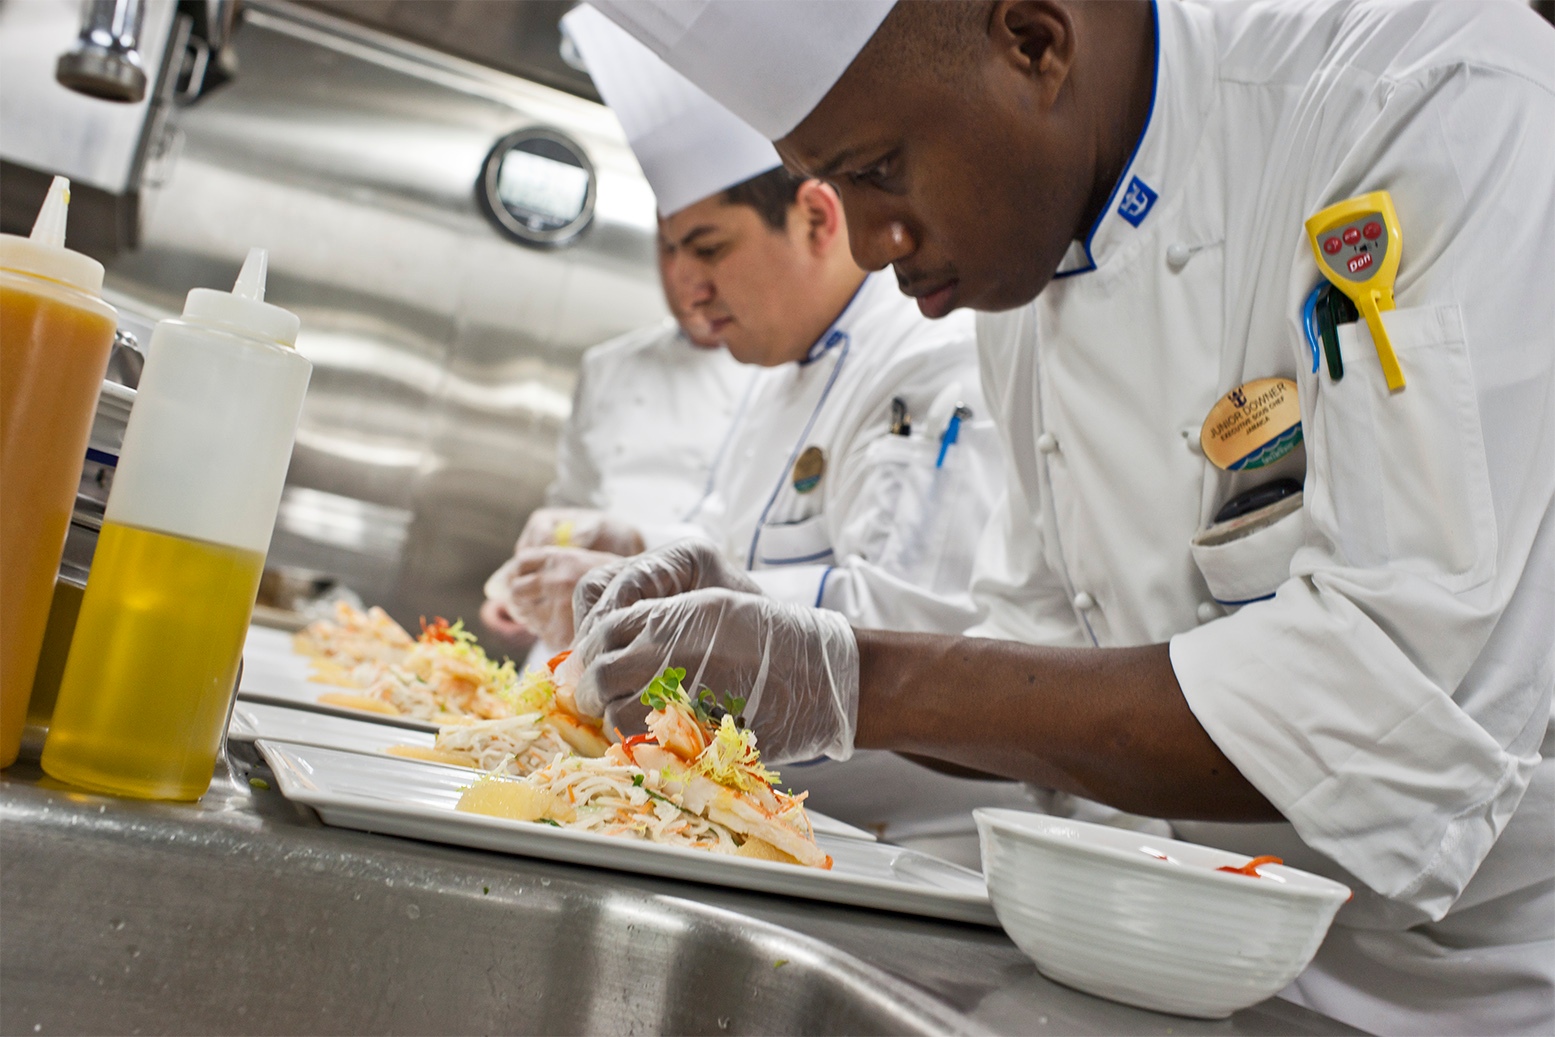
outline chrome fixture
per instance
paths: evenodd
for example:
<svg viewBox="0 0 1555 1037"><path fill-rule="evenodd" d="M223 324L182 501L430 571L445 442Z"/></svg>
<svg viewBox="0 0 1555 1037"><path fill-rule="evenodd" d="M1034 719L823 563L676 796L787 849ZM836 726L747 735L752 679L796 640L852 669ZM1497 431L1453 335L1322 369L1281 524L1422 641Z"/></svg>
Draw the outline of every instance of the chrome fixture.
<svg viewBox="0 0 1555 1037"><path fill-rule="evenodd" d="M56 67L56 79L69 89L95 98L122 103L137 103L144 99L148 82L140 51L145 14L145 0L87 0L83 7L81 32L73 47L59 58Z"/></svg>

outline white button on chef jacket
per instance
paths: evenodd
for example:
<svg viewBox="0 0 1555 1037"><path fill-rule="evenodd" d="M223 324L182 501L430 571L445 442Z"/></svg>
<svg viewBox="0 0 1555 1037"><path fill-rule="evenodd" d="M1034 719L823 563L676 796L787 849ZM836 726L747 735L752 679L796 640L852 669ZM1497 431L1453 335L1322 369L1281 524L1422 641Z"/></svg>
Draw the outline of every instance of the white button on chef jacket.
<svg viewBox="0 0 1555 1037"><path fill-rule="evenodd" d="M1519 5L1197 6L1159 3L1157 85L1148 126L1107 210L1040 298L1020 310L978 318L984 377L1012 452L1012 485L982 544L975 593L990 615L976 632L1037 643L1116 646L1166 641L1188 704L1217 744L1290 821L1283 826L1177 825L1181 834L1332 874L1356 889L1313 965L1287 995L1373 1032L1550 1033L1555 995L1555 743L1550 734L1555 662L1555 242L1555 34ZM1302 227L1309 214L1373 189L1391 191L1404 236L1395 310L1384 315L1408 388L1389 395L1364 323L1341 328L1344 379L1313 372L1299 307L1320 278ZM1297 380L1306 446L1275 469L1224 474L1182 443L1220 396L1241 382L1272 375ZM1189 542L1230 496L1278 475L1304 476L1304 507L1225 555L1189 552ZM1218 620L1199 604L1242 575L1242 597ZM1108 607L1078 612L1080 586ZM1063 444L1061 465L1043 446L1049 435ZM1267 587L1247 575L1273 562Z"/></svg>
<svg viewBox="0 0 1555 1037"><path fill-rule="evenodd" d="M751 369L735 361L724 348L706 349L693 346L669 320L619 336L585 351L570 413L557 446L557 474L546 495L546 504L602 509L635 524L671 522L683 516L704 493L711 467L739 401L753 377Z"/></svg>
<svg viewBox="0 0 1555 1037"><path fill-rule="evenodd" d="M835 609L859 626L959 634L978 618L969 588L977 542L1004 484L1001 452L980 387L973 321L968 313L928 322L888 275L871 274L805 361L761 370L728 435L705 496L683 523L643 529L650 548L687 534L711 538L730 562L746 568L766 593L794 603ZM824 470L814 487L803 493L794 483L794 464L812 446L824 455ZM958 401L972 411L939 468L940 436ZM913 415L912 436L890 434L891 400L903 397Z"/></svg>

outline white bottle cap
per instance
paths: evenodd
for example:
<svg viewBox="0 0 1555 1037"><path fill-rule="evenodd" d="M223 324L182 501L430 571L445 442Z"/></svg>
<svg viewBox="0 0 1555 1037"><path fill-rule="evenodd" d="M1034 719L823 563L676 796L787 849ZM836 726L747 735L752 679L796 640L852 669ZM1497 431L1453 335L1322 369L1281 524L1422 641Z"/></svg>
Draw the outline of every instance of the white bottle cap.
<svg viewBox="0 0 1555 1037"><path fill-rule="evenodd" d="M293 347L301 324L299 318L288 310L264 302L267 262L267 250L256 247L250 250L232 291L196 288L189 291L183 313L186 318L228 325L245 333L270 340L287 347Z"/></svg>
<svg viewBox="0 0 1555 1037"><path fill-rule="evenodd" d="M55 176L30 235L26 238L16 235L0 234L0 267L60 282L95 296L100 295L104 277L104 269L101 263L83 254L64 248L67 212L70 198L68 178Z"/></svg>

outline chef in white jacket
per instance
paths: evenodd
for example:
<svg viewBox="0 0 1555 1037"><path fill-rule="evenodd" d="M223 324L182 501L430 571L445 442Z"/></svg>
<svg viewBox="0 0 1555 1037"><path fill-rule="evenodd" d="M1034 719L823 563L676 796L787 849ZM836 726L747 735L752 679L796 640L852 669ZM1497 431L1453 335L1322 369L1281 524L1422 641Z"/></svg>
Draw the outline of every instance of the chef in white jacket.
<svg viewBox="0 0 1555 1037"><path fill-rule="evenodd" d="M690 319L707 321L737 360L757 367L700 497L671 521L592 521L580 536L581 516L545 514L534 518L520 543L519 571L533 580L519 586L514 607L541 622L570 605L570 586L535 596L524 593L566 556L553 548L523 553L563 520L573 547L628 554L686 537L706 539L766 593L794 603L837 610L861 626L959 633L977 619L969 582L977 541L1003 481L998 445L981 391L970 315L939 322L926 321L886 275L867 276L850 259L841 212L832 189L786 174L770 144L594 10L579 7L562 24L588 65L601 95L615 110L659 201L661 250L671 295L685 299ZM570 625L570 611L548 626L559 631ZM805 252L802 267L786 262L795 252ZM777 267L803 271L799 278L777 274Z"/></svg>
<svg viewBox="0 0 1555 1037"><path fill-rule="evenodd" d="M1333 874L1356 890L1309 969L1285 996L1379 1033L1550 1033L1555 1027L1555 769L1550 706L1555 677L1555 209L1555 33L1519 4L1097 5L1033 2L934 4L781 4L596 3L773 140L791 163L839 186L860 264L890 265L927 314L979 308L984 377L1008 456L1009 492L982 548L976 594L989 611L978 640L878 634L726 589L687 569L648 588L630 566L604 586L580 585L580 704L609 711L640 671L678 660L751 695L750 720L770 755L902 747L1175 821L1178 833ZM1323 279L1304 221L1337 202L1389 191L1402 237L1394 309L1379 315L1405 383L1391 390L1368 322L1338 323L1335 358L1304 330L1305 302ZM1272 377L1293 386L1302 445L1269 468L1226 470L1213 463L1218 419ZM1240 521L1216 522L1224 507L1281 475L1301 488Z"/></svg>
<svg viewBox="0 0 1555 1037"><path fill-rule="evenodd" d="M605 101L615 110L659 201L661 250L671 297L686 301L688 318L708 322L733 355L756 373L719 453L704 494L673 521L622 522L620 517L544 511L531 520L511 568L519 574L504 587L514 610L563 646L571 636L572 587L582 569L606 557L681 541L686 551L720 555L741 584L800 607L833 610L859 626L959 633L979 617L969 589L977 542L1003 484L999 446L980 386L971 315L927 321L884 273L867 276L850 257L843 216L832 188L785 173L772 146L593 9L577 8L563 20ZM977 865L977 841L969 810L978 805L1030 805L1030 792L1018 784L949 777L887 753L865 754L844 766L826 762L788 773L820 809L908 844ZM570 547L543 546L560 524ZM640 710L620 720L627 731L641 721Z"/></svg>
<svg viewBox="0 0 1555 1037"><path fill-rule="evenodd" d="M573 539L604 545L604 528L613 522L629 527L670 523L681 520L706 494L710 474L733 417L754 373L727 354L705 320L695 316L666 280L668 255L661 253L659 267L671 316L652 326L635 330L588 349L584 354L570 412L557 445L555 478L546 491L546 503L525 533L543 528L541 544ZM513 648L531 645L537 634L509 611L507 584L517 566L511 563L494 575L481 613L484 624ZM577 575L591 567L588 554L580 551L570 559ZM542 643L534 652L544 660L556 650ZM626 552L641 550L641 542L628 541L618 546Z"/></svg>

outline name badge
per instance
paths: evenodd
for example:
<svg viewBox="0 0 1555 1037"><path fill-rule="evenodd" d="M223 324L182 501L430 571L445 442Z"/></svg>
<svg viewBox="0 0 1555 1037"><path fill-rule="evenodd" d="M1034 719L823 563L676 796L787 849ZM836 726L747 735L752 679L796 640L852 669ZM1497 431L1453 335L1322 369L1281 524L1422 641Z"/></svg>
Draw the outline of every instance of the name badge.
<svg viewBox="0 0 1555 1037"><path fill-rule="evenodd" d="M1296 382L1283 378L1266 378L1252 381L1231 390L1215 404L1202 426L1200 440L1205 457L1218 468L1231 471L1257 469L1274 463L1289 454L1303 440Z"/></svg>
<svg viewBox="0 0 1555 1037"><path fill-rule="evenodd" d="M795 463L792 472L792 484L795 491L800 494L807 494L815 489L824 474L826 462L823 451L818 446L810 446L803 451Z"/></svg>

